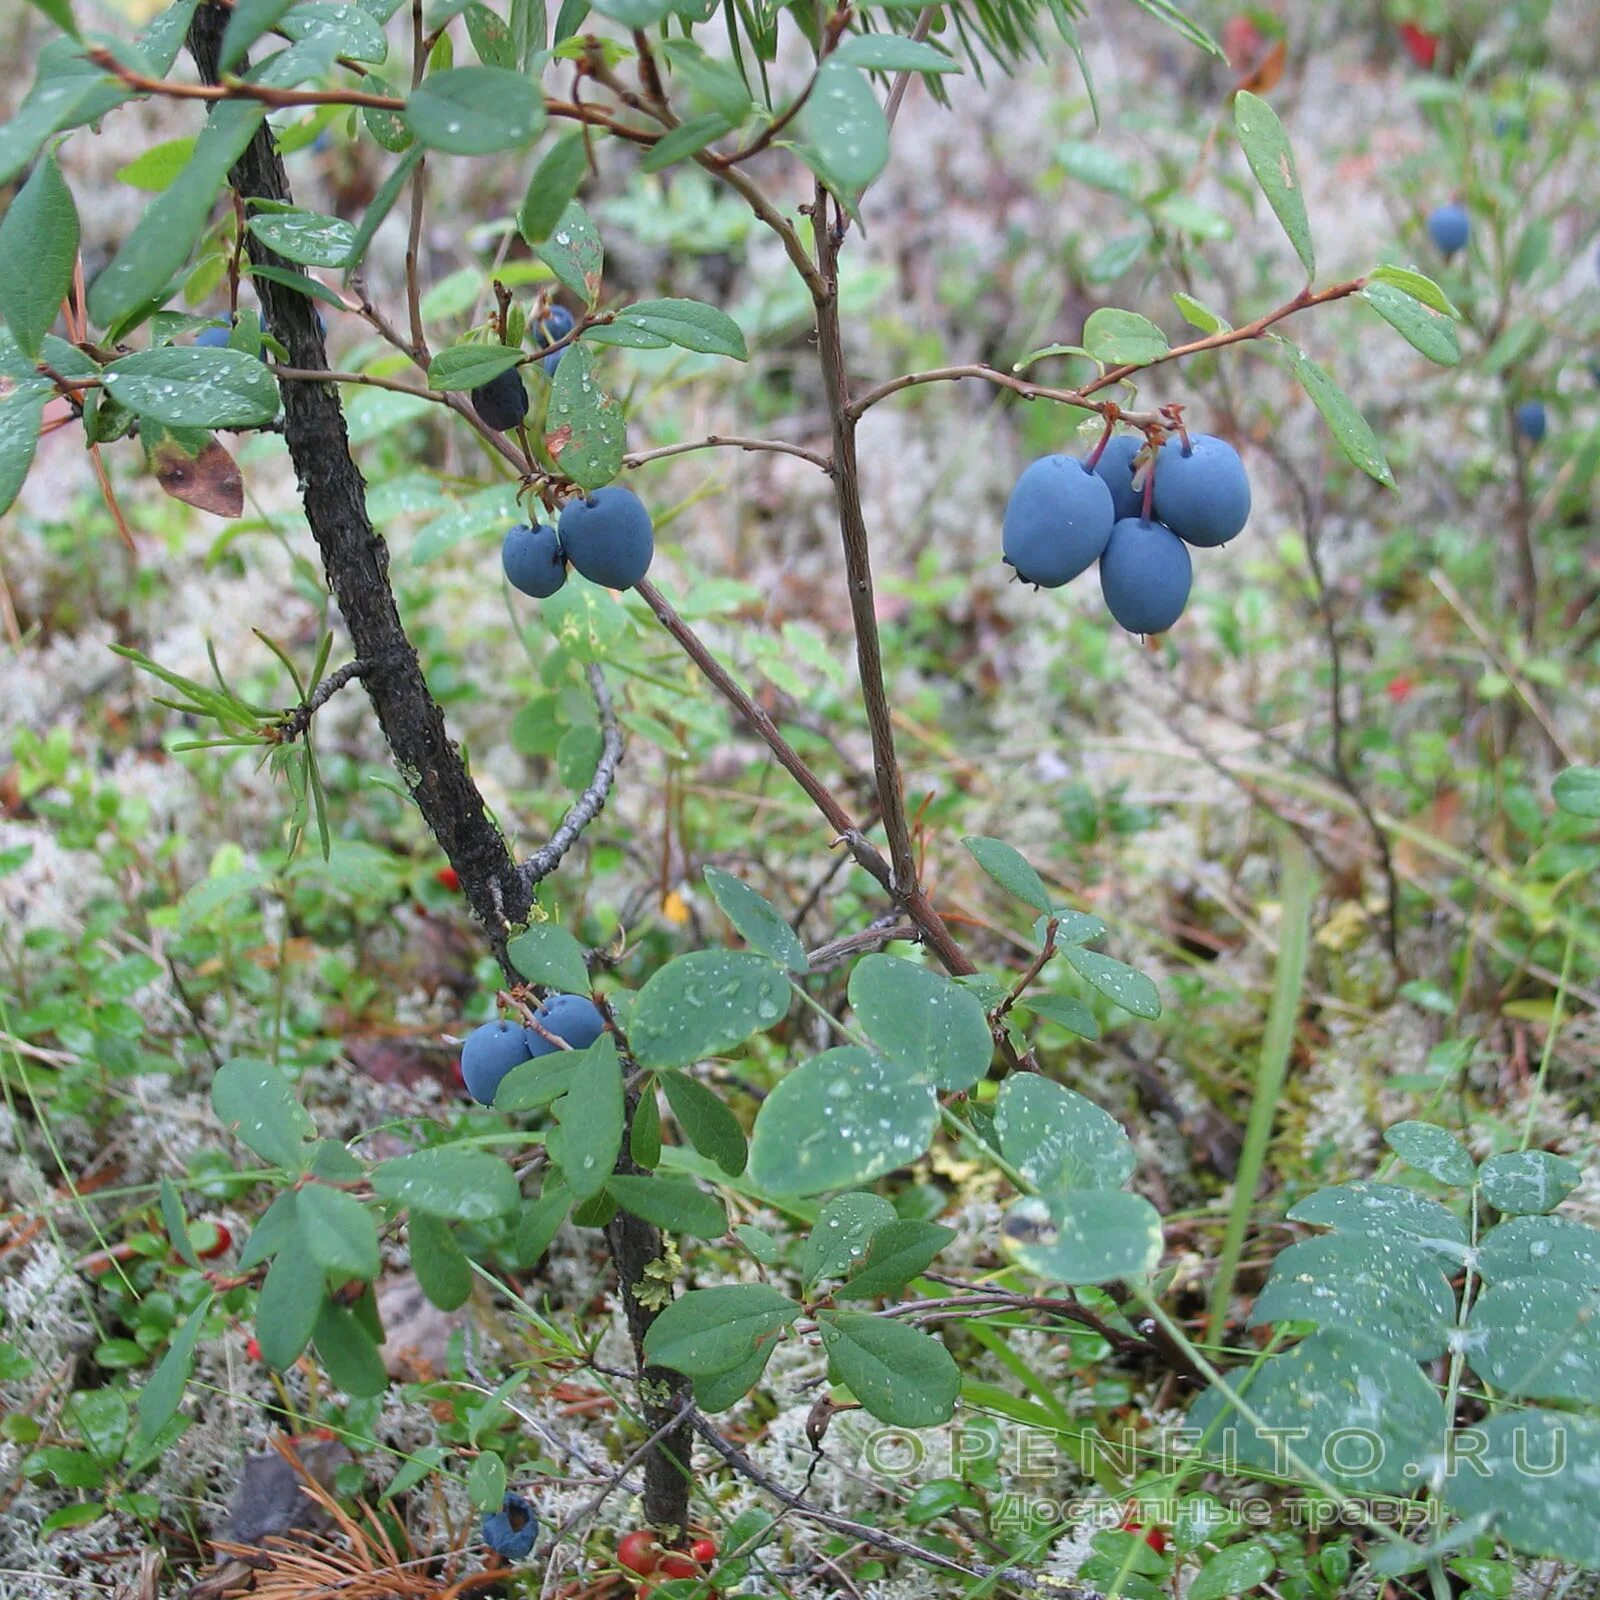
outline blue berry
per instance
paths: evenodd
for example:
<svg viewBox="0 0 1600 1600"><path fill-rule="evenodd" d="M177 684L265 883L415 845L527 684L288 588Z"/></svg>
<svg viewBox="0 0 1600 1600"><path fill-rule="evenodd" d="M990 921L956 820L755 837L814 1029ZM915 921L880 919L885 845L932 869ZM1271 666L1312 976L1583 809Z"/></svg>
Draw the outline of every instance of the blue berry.
<svg viewBox="0 0 1600 1600"><path fill-rule="evenodd" d="M1002 535L1003 558L1023 580L1048 589L1062 586L1086 570L1103 553L1115 516L1112 494L1105 481L1073 457L1051 454L1034 461L1019 477L1010 495L1004 515Z"/></svg>
<svg viewBox="0 0 1600 1600"><path fill-rule="evenodd" d="M568 309L559 305L552 305L537 326L536 341L542 345L553 344L571 334L576 325L576 319Z"/></svg>
<svg viewBox="0 0 1600 1600"><path fill-rule="evenodd" d="M1135 434L1122 434L1114 437L1107 444L1094 468L1110 490L1116 519L1141 516L1143 509L1143 495L1133 487L1134 458L1145 444L1144 436Z"/></svg>
<svg viewBox="0 0 1600 1600"><path fill-rule="evenodd" d="M1517 432L1530 441L1535 443L1543 439L1547 431L1548 422L1545 404L1539 400L1530 400L1517 406L1514 413L1514 422Z"/></svg>
<svg viewBox="0 0 1600 1600"><path fill-rule="evenodd" d="M220 324L212 324L200 330L194 340L194 346L208 348L227 348L230 342L230 328Z"/></svg>
<svg viewBox="0 0 1600 1600"><path fill-rule="evenodd" d="M1186 448L1183 439L1174 435L1164 444L1156 460L1153 499L1154 517L1193 546L1212 547L1226 543L1244 527L1252 505L1248 475L1236 450L1223 439L1203 434L1190 434Z"/></svg>
<svg viewBox="0 0 1600 1600"><path fill-rule="evenodd" d="M550 996L534 1012L535 1021L547 1032L564 1041L575 1050L586 1049L596 1041L604 1030L604 1017L590 999L579 994L562 993ZM527 1045L532 1056L537 1057L555 1051L557 1047L530 1028L527 1032Z"/></svg>
<svg viewBox="0 0 1600 1600"><path fill-rule="evenodd" d="M562 510L559 526L561 544L571 565L588 580L613 589L627 589L641 580L650 568L654 546L652 521L643 503L629 490L614 485L595 490L591 495L570 500Z"/></svg>
<svg viewBox="0 0 1600 1600"><path fill-rule="evenodd" d="M532 1552L538 1533L538 1523L532 1507L526 1499L509 1491L504 1497L501 1511L485 1515L480 1529L483 1543L509 1561L522 1561Z"/></svg>
<svg viewBox="0 0 1600 1600"><path fill-rule="evenodd" d="M532 526L521 524L510 529L505 538L502 550L503 570L512 586L530 597L543 598L554 595L566 581L566 565L556 528L543 524Z"/></svg>
<svg viewBox="0 0 1600 1600"><path fill-rule="evenodd" d="M513 367L471 391L470 398L474 408L485 425L498 432L504 432L522 422L526 416L530 404L519 368Z"/></svg>
<svg viewBox="0 0 1600 1600"><path fill-rule="evenodd" d="M1468 213L1462 205L1452 202L1436 208L1427 218L1427 229L1437 249L1448 258L1467 245L1470 230Z"/></svg>
<svg viewBox="0 0 1600 1600"><path fill-rule="evenodd" d="M569 346L553 352L541 358L541 364L547 376L553 380L557 369L563 358L571 347Z"/></svg>
<svg viewBox="0 0 1600 1600"><path fill-rule="evenodd" d="M464 1042L461 1055L461 1074L470 1096L481 1104L491 1105L501 1081L512 1069L532 1057L526 1029L503 1020L484 1024L472 1031Z"/></svg>
<svg viewBox="0 0 1600 1600"><path fill-rule="evenodd" d="M1116 523L1099 566L1105 602L1117 622L1130 632L1144 634L1161 633L1172 627L1185 609L1192 583L1192 563L1187 546L1174 532L1159 523L1143 519L1122 519Z"/></svg>

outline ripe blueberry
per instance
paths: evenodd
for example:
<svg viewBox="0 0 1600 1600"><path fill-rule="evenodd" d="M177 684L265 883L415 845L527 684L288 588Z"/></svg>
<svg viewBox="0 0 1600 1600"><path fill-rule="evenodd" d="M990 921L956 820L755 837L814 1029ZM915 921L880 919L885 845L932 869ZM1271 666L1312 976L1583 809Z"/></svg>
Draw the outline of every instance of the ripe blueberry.
<svg viewBox="0 0 1600 1600"><path fill-rule="evenodd" d="M575 1050L585 1049L594 1043L605 1029L604 1018L591 1000L581 995L565 993L550 996L534 1011L534 1019L545 1031L564 1041ZM527 1048L532 1058L556 1051L557 1046L532 1029L526 1031Z"/></svg>
<svg viewBox="0 0 1600 1600"><path fill-rule="evenodd" d="M559 523L560 542L568 560L585 578L613 589L627 589L642 579L650 567L654 548L652 520L640 499L629 490L612 485L597 490L587 497L570 500L563 508Z"/></svg>
<svg viewBox="0 0 1600 1600"><path fill-rule="evenodd" d="M1452 202L1436 208L1427 218L1427 228L1434 244L1447 259L1465 246L1469 236L1469 220L1467 211L1460 204Z"/></svg>
<svg viewBox="0 0 1600 1600"><path fill-rule="evenodd" d="M1116 519L1141 516L1143 510L1142 493L1133 487L1134 458L1145 443L1143 436L1134 433L1114 436L1107 444L1094 468L1110 490Z"/></svg>
<svg viewBox="0 0 1600 1600"><path fill-rule="evenodd" d="M212 324L200 330L194 340L195 346L209 348L225 348L229 346L230 338L230 328L221 324Z"/></svg>
<svg viewBox="0 0 1600 1600"><path fill-rule="evenodd" d="M504 432L522 422L528 411L529 401L520 370L513 367L471 391L470 398L474 408L485 425L496 431Z"/></svg>
<svg viewBox="0 0 1600 1600"><path fill-rule="evenodd" d="M480 1025L464 1041L461 1056L461 1074L469 1095L481 1104L491 1105L501 1081L514 1068L531 1057L529 1038L525 1028L500 1020Z"/></svg>
<svg viewBox="0 0 1600 1600"><path fill-rule="evenodd" d="M1169 438L1156 459L1153 499L1154 516L1190 544L1205 547L1223 545L1245 526L1252 503L1247 473L1236 450L1223 439L1203 434L1190 434L1187 449L1179 436Z"/></svg>
<svg viewBox="0 0 1600 1600"><path fill-rule="evenodd" d="M1101 585L1106 603L1116 621L1131 633L1156 634L1169 629L1181 616L1189 596L1192 579L1192 564L1187 546L1174 532L1158 523L1142 519L1122 519L1115 525L1100 564Z"/></svg>
<svg viewBox="0 0 1600 1600"><path fill-rule="evenodd" d="M536 326L535 339L540 346L546 346L556 343L571 333L576 325L575 318L565 307L557 305L551 307ZM553 379L558 366L570 347L566 346L542 358L542 365L547 375Z"/></svg>
<svg viewBox="0 0 1600 1600"><path fill-rule="evenodd" d="M1531 442L1538 442L1545 436L1548 424L1546 409L1541 400L1530 400L1517 406L1514 413L1514 424L1518 433Z"/></svg>
<svg viewBox="0 0 1600 1600"><path fill-rule="evenodd" d="M508 1492L504 1497L501 1511L484 1516L481 1529L483 1543L510 1561L519 1561L526 1558L531 1551L537 1538L538 1524L531 1505L521 1496Z"/></svg>
<svg viewBox="0 0 1600 1600"><path fill-rule="evenodd" d="M1086 570L1102 554L1116 518L1111 492L1104 480L1073 457L1051 454L1035 461L1019 476L1008 501L1003 520L1003 558L1023 580L1048 589L1062 586Z"/></svg>
<svg viewBox="0 0 1600 1600"><path fill-rule="evenodd" d="M532 526L521 524L510 529L505 538L502 550L503 570L512 586L530 597L543 598L553 595L563 586L566 578L566 565L556 528L543 524Z"/></svg>

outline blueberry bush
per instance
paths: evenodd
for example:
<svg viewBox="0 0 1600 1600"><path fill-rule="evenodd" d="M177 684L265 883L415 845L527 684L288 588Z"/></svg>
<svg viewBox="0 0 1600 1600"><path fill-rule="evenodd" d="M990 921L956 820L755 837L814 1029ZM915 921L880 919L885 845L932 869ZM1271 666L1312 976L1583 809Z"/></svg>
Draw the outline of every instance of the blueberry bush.
<svg viewBox="0 0 1600 1600"><path fill-rule="evenodd" d="M27 82L0 131L0 507L40 575L3 597L19 705L2 775L0 1057L10 1198L0 1242L4 1573L22 1595L117 1583L195 1595L711 1595L1448 1596L1579 1593L1600 1566L1600 1234L1590 1122L1600 970L1600 773L1595 760L1596 232L1562 128L1592 129L1589 85L1555 53L1549 7L1275 15L1153 0L772 6L740 0L183 0L132 21L34 0ZM1372 204L1330 214L1325 154L1286 131L1319 50L1406 89ZM994 130L1070 224L1044 248L961 213ZM1171 79L1170 96L1100 98L1124 33ZM890 418L967 404L931 450ZM1051 115L1026 142L1006 108L1044 83ZM26 673L81 632L93 649L49 661L70 705ZM188 640L150 622L181 603Z"/></svg>

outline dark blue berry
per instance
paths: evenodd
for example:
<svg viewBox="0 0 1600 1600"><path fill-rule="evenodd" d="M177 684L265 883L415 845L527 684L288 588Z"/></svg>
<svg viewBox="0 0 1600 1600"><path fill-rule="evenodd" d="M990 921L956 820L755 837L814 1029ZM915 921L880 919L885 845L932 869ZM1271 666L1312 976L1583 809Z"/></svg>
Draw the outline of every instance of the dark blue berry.
<svg viewBox="0 0 1600 1600"><path fill-rule="evenodd" d="M590 999L578 994L563 993L550 996L535 1010L534 1019L545 1031L564 1041L574 1050L586 1049L596 1041L604 1030L604 1018ZM555 1051L558 1047L530 1028L527 1032L527 1044L532 1056L537 1057Z"/></svg>
<svg viewBox="0 0 1600 1600"><path fill-rule="evenodd" d="M552 305L538 324L536 337L539 344L544 345L554 344L572 333L576 325L576 319L568 309L559 305Z"/></svg>
<svg viewBox="0 0 1600 1600"><path fill-rule="evenodd" d="M1436 247L1447 259L1467 245L1470 229L1468 213L1462 205L1452 202L1438 207L1427 218L1427 229Z"/></svg>
<svg viewBox="0 0 1600 1600"><path fill-rule="evenodd" d="M1514 413L1514 421L1517 432L1530 441L1535 443L1543 439L1547 431L1548 421L1546 409L1542 401L1530 400L1517 406Z"/></svg>
<svg viewBox="0 0 1600 1600"><path fill-rule="evenodd" d="M499 432L507 431L523 421L529 408L528 395L519 369L512 367L484 384L472 390L470 396L474 408L485 425Z"/></svg>
<svg viewBox="0 0 1600 1600"><path fill-rule="evenodd" d="M508 1492L504 1497L501 1511L484 1516L481 1529L483 1543L509 1561L522 1561L532 1552L538 1533L538 1523L530 1503L518 1494Z"/></svg>
<svg viewBox="0 0 1600 1600"><path fill-rule="evenodd" d="M647 574L653 555L653 525L645 506L631 491L614 485L598 489L586 498L571 499L562 510L559 526L561 544L572 567L591 581L614 589L629 589Z"/></svg>
<svg viewBox="0 0 1600 1600"><path fill-rule="evenodd" d="M1141 519L1118 520L1100 562L1101 587L1108 607L1116 621L1131 633L1158 634L1172 627L1185 609L1192 583L1192 562L1187 546L1174 532L1157 522Z"/></svg>
<svg viewBox="0 0 1600 1600"><path fill-rule="evenodd" d="M543 598L554 595L566 581L566 565L556 528L544 524L533 526L523 524L512 527L505 537L502 550L503 570L512 586L530 597Z"/></svg>
<svg viewBox="0 0 1600 1600"><path fill-rule="evenodd" d="M1203 434L1190 434L1186 445L1180 436L1169 437L1156 458L1153 497L1154 517L1193 546L1212 547L1226 543L1244 527L1252 505L1249 479L1237 451L1223 439Z"/></svg>
<svg viewBox="0 0 1600 1600"><path fill-rule="evenodd" d="M1026 581L1048 589L1062 586L1086 570L1102 553L1116 517L1111 492L1103 479L1074 457L1050 454L1035 461L1019 476L1006 505L1002 532L1003 559Z"/></svg>
<svg viewBox="0 0 1600 1600"><path fill-rule="evenodd" d="M481 1104L491 1105L501 1081L512 1069L531 1057L527 1032L524 1028L505 1021L494 1021L474 1029L464 1042L461 1055L461 1074L470 1096Z"/></svg>
<svg viewBox="0 0 1600 1600"><path fill-rule="evenodd" d="M194 339L195 346L209 348L227 348L230 342L230 330L226 325L214 324L201 329Z"/></svg>
<svg viewBox="0 0 1600 1600"><path fill-rule="evenodd" d="M1110 490L1116 519L1140 516L1143 509L1143 493L1133 487L1134 458L1145 445L1144 436L1135 434L1123 434L1112 438L1107 444L1094 468Z"/></svg>

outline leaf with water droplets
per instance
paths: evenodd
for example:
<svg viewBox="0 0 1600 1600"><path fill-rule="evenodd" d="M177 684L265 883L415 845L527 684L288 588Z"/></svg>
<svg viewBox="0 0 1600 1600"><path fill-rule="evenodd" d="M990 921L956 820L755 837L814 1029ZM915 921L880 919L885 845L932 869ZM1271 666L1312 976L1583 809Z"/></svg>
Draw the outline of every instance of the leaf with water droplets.
<svg viewBox="0 0 1600 1600"><path fill-rule="evenodd" d="M1152 1019L1161 1015L1161 1001L1155 983L1131 966L1103 954L1074 945L1063 948L1064 957L1086 982L1122 1008L1141 1018Z"/></svg>
<svg viewBox="0 0 1600 1600"><path fill-rule="evenodd" d="M591 987L582 945L567 929L551 922L533 924L507 942L507 956L520 975L531 983L568 992L588 993Z"/></svg>
<svg viewBox="0 0 1600 1600"><path fill-rule="evenodd" d="M890 145L889 123L867 76L858 69L829 58L819 69L802 115L806 141L798 151L827 186L853 202L887 164Z"/></svg>
<svg viewBox="0 0 1600 1600"><path fill-rule="evenodd" d="M246 428L272 421L280 405L277 384L269 369L257 358L229 348L163 346L125 356L104 369L102 380L109 395L131 411L171 427Z"/></svg>
<svg viewBox="0 0 1600 1600"><path fill-rule="evenodd" d="M841 1047L804 1063L781 1080L763 1103L757 1116L750 1150L750 1178L759 1188L776 1195L811 1194L864 1183L919 1159L929 1147L939 1116L934 1088L915 1070L855 1047Z"/></svg>
<svg viewBox="0 0 1600 1600"><path fill-rule="evenodd" d="M1368 282L1362 294L1373 309L1414 347L1436 364L1448 367L1458 365L1461 359L1459 341L1453 320L1446 315L1431 309L1389 282Z"/></svg>
<svg viewBox="0 0 1600 1600"><path fill-rule="evenodd" d="M1390 1126L1383 1138L1405 1164L1448 1186L1465 1187L1473 1183L1475 1168L1471 1156L1456 1137L1438 1125L1421 1121L1406 1121Z"/></svg>
<svg viewBox="0 0 1600 1600"><path fill-rule="evenodd" d="M1431 1250L1458 1260L1467 1247L1467 1232L1460 1220L1443 1206L1409 1188L1398 1185L1358 1180L1319 1190L1294 1206L1288 1213L1288 1219L1360 1234L1372 1233L1415 1240Z"/></svg>
<svg viewBox="0 0 1600 1600"><path fill-rule="evenodd" d="M956 1238L955 1231L942 1225L919 1219L897 1219L874 1234L866 1257L836 1292L836 1299L872 1299L898 1293L909 1281L924 1272L941 1250Z"/></svg>
<svg viewBox="0 0 1600 1600"><path fill-rule="evenodd" d="M996 1126L1004 1158L1038 1188L1048 1193L1070 1189L1115 1189L1127 1182L1135 1167L1135 1151L1118 1120L1085 1097L1035 1073L1012 1073L1001 1086L996 1105Z"/></svg>
<svg viewBox="0 0 1600 1600"><path fill-rule="evenodd" d="M1514 1277L1535 1276L1555 1279L1600 1291L1600 1231L1563 1217L1521 1216L1498 1224L1483 1237L1479 1251L1479 1269L1488 1284Z"/></svg>
<svg viewBox="0 0 1600 1600"><path fill-rule="evenodd" d="M211 1104L221 1123L262 1160L294 1172L304 1168L307 1141L315 1134L315 1124L294 1094L285 1075L269 1063L249 1058L234 1058L218 1070L212 1083Z"/></svg>
<svg viewBox="0 0 1600 1600"><path fill-rule="evenodd" d="M1493 1155L1484 1161L1478 1173L1483 1198L1501 1212L1516 1215L1541 1215L1554 1210L1581 1181L1582 1173L1575 1163L1541 1149Z"/></svg>
<svg viewBox="0 0 1600 1600"><path fill-rule="evenodd" d="M701 353L726 356L743 361L749 358L743 333L734 319L715 307L694 300L678 298L639 302L626 306L615 315L618 323L637 328L682 348Z"/></svg>
<svg viewBox="0 0 1600 1600"><path fill-rule="evenodd" d="M621 469L626 443L626 424L621 405L601 387L595 373L595 356L581 343L565 350L555 372L546 418L546 444L564 474L588 491L610 483Z"/></svg>
<svg viewBox="0 0 1600 1600"><path fill-rule="evenodd" d="M1472 1309L1467 1353L1474 1371L1507 1394L1525 1399L1600 1402L1600 1300L1594 1290L1557 1279L1525 1277L1507 1279L1486 1289Z"/></svg>
<svg viewBox="0 0 1600 1600"><path fill-rule="evenodd" d="M1355 405L1328 373L1302 350L1286 341L1278 341L1284 344L1299 382L1323 418L1338 445L1347 458L1376 481L1388 487L1395 487L1394 477L1375 433Z"/></svg>
<svg viewBox="0 0 1600 1600"><path fill-rule="evenodd" d="M866 1192L849 1192L833 1198L822 1210L807 1240L802 1265L802 1275L807 1294L820 1279L842 1277L864 1256L874 1233L897 1220L893 1204L881 1196Z"/></svg>
<svg viewBox="0 0 1600 1600"><path fill-rule="evenodd" d="M604 255L602 242L587 213L575 199L566 206L549 237L534 252L553 271L560 282L589 306L593 306L599 294L602 278Z"/></svg>
<svg viewBox="0 0 1600 1600"><path fill-rule="evenodd" d="M1289 141L1276 114L1267 102L1247 90L1241 90L1234 99L1234 127L1252 171L1310 278L1315 275L1315 257L1307 212Z"/></svg>
<svg viewBox="0 0 1600 1600"><path fill-rule="evenodd" d="M404 115L417 140L433 149L459 155L485 154L520 147L535 139L545 124L545 106L538 87L524 74L490 66L469 66L430 73L409 96Z"/></svg>
<svg viewBox="0 0 1600 1600"><path fill-rule="evenodd" d="M513 1172L504 1161L481 1150L440 1145L384 1161L372 1170L372 1183L376 1194L394 1204L409 1207L443 1218L481 1223L510 1212L519 1204L520 1194Z"/></svg>
<svg viewBox="0 0 1600 1600"><path fill-rule="evenodd" d="M981 836L963 838L962 843L984 871L1009 894L1041 912L1048 913L1052 908L1052 898L1038 873L1024 857L1010 845L999 839Z"/></svg>
<svg viewBox="0 0 1600 1600"><path fill-rule="evenodd" d="M46 153L0 219L0 260L10 264L0 275L0 314L28 358L37 358L43 337L58 316L62 301L71 285L78 253L79 223L73 200L53 153Z"/></svg>
<svg viewBox="0 0 1600 1600"><path fill-rule="evenodd" d="M808 965L805 950L792 928L764 897L734 876L716 867L705 869L705 880L720 909L751 947L781 964L789 971L804 974Z"/></svg>
<svg viewBox="0 0 1600 1600"><path fill-rule="evenodd" d="M772 1026L786 1015L792 998L789 983L781 969L766 956L746 951L702 950L677 958L653 974L636 996L629 1023L629 1035L638 1064L653 1068L678 1067L735 1049L757 1031Z"/></svg>
<svg viewBox="0 0 1600 1600"><path fill-rule="evenodd" d="M941 1340L904 1323L859 1312L820 1312L818 1322L832 1381L842 1383L870 1414L882 1422L901 1427L932 1427L950 1419L960 1390L961 1372Z"/></svg>
<svg viewBox="0 0 1600 1600"><path fill-rule="evenodd" d="M901 958L874 953L861 960L851 973L847 997L864 1032L884 1055L922 1074L942 1089L967 1089L984 1075L994 1054L994 1043L983 1007L975 997L943 975Z"/></svg>
<svg viewBox="0 0 1600 1600"><path fill-rule="evenodd" d="M332 268L347 265L356 240L356 229L345 220L304 210L291 210L258 214L250 218L249 229L254 236L285 259L296 264Z"/></svg>
<svg viewBox="0 0 1600 1600"><path fill-rule="evenodd" d="M1146 1274L1159 1263L1163 1242L1160 1214L1144 1197L1118 1189L1059 1190L1047 1197L1026 1197L1013 1205L1002 1223L1002 1238L1007 1251L1023 1268L1048 1281L1072 1285L1095 1284Z"/></svg>
<svg viewBox="0 0 1600 1600"><path fill-rule="evenodd" d="M0 376L0 515L8 510L18 495L29 471L41 432L44 407L53 387L47 380L24 380L20 385L8 376Z"/></svg>
<svg viewBox="0 0 1600 1600"><path fill-rule="evenodd" d="M644 1342L645 1359L693 1378L711 1377L736 1369L776 1342L777 1335L797 1318L803 1308L773 1287L763 1284L749 1284L688 1291L665 1308L648 1329Z"/></svg>

